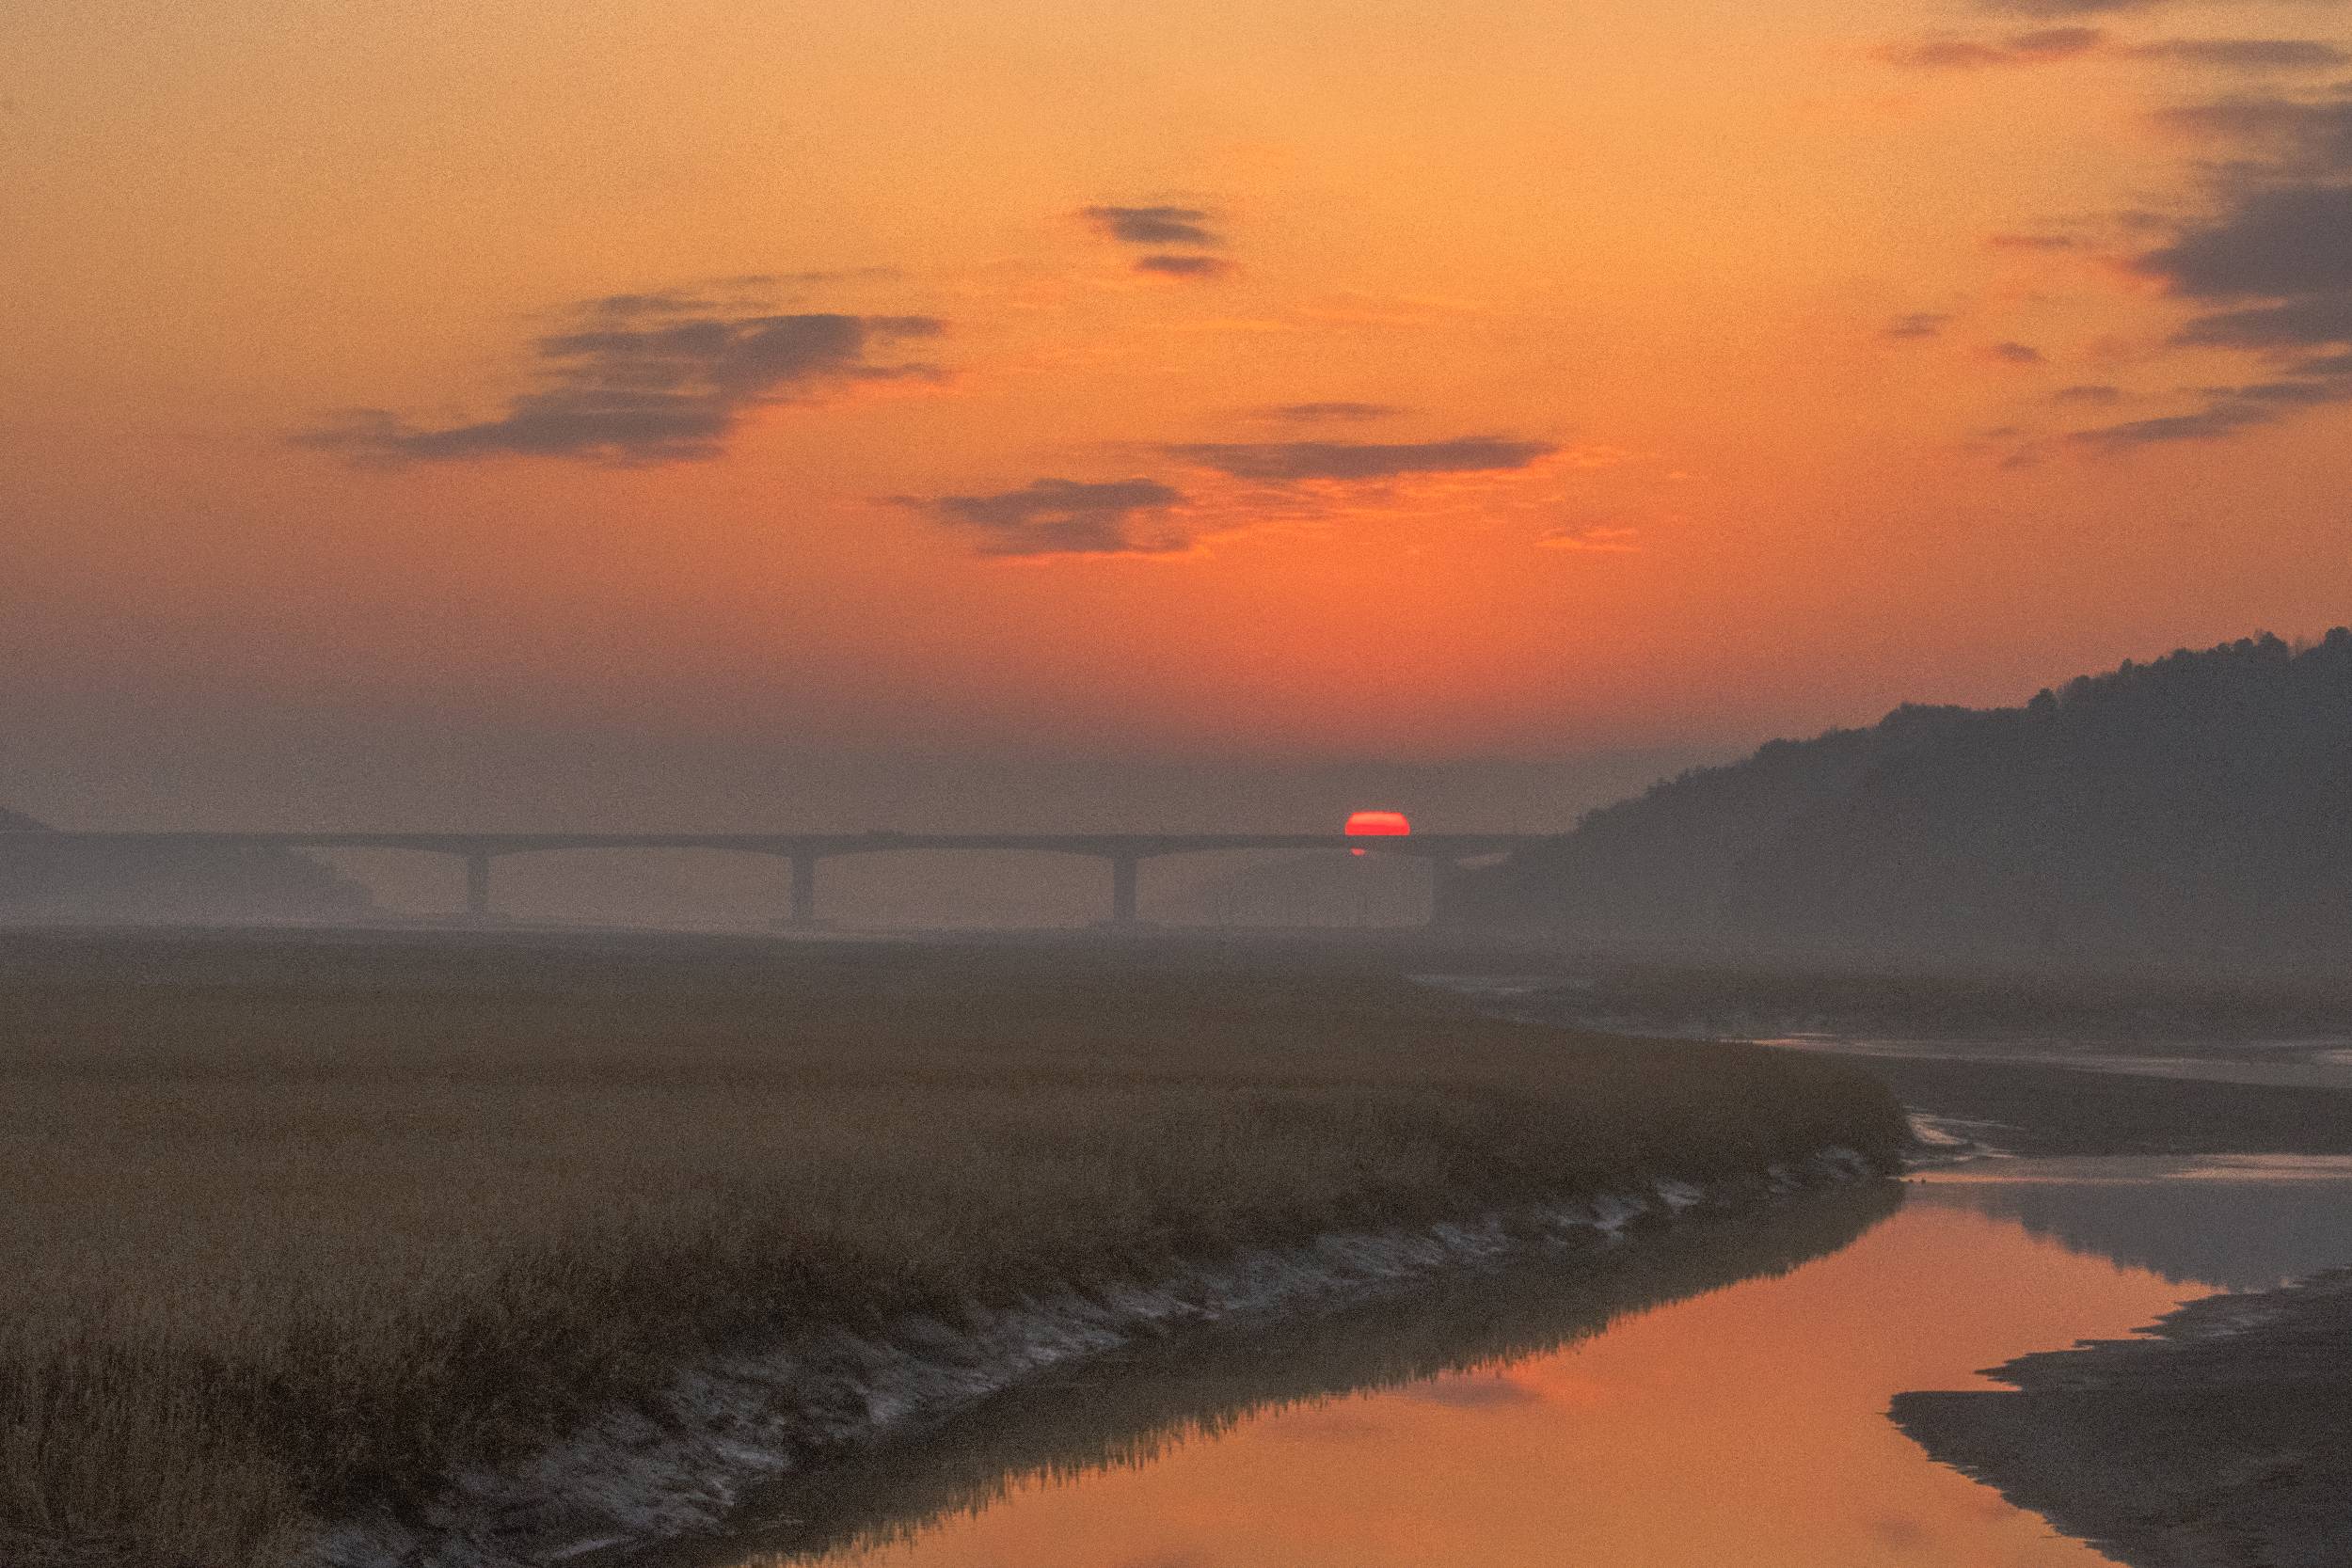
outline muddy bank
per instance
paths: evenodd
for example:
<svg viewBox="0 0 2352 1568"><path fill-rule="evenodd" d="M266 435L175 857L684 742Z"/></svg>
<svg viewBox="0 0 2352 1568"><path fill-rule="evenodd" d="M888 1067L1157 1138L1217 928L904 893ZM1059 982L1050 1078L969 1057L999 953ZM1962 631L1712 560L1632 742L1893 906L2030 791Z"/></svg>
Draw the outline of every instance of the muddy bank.
<svg viewBox="0 0 2352 1568"><path fill-rule="evenodd" d="M2352 1155L2352 1093L2340 1089L2205 1082L2084 1070L2063 1065L1843 1054L1838 1058L1884 1083L1913 1112L1965 1125L1976 1140L2018 1155L2189 1155L2219 1150L2241 1154Z"/></svg>
<svg viewBox="0 0 2352 1568"><path fill-rule="evenodd" d="M1346 1309L1436 1280L1546 1253L1636 1256L1652 1230L1807 1191L1870 1180L1882 1172L1851 1150L1826 1149L1807 1163L1707 1186L1662 1180L1649 1189L1533 1206L1459 1225L1326 1234L1308 1246L1251 1249L1150 1282L1074 1284L1009 1309L898 1319L863 1335L836 1330L786 1343L745 1346L685 1368L658 1394L609 1411L517 1464L459 1474L436 1500L405 1516L348 1521L308 1558L313 1568L517 1568L557 1561L609 1565L643 1560L658 1547L719 1530L750 1497L785 1478L920 1436L1000 1393L1193 1327L1272 1325Z"/></svg>
<svg viewBox="0 0 2352 1568"><path fill-rule="evenodd" d="M1996 1487L2005 1497L2135 1568L2339 1568L2352 1558L2352 1270L2339 1270L2279 1291L2201 1299L2166 1317L2144 1340L2105 1341L2022 1357L1992 1371L2014 1390L1911 1392L1895 1399L1891 1418L1932 1456Z"/></svg>

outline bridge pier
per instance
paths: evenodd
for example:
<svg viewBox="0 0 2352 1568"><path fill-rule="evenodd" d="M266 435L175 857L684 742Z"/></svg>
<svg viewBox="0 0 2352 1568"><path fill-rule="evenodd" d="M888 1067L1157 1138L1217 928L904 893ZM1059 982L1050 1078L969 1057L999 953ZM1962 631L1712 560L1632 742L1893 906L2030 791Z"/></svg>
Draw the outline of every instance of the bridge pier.
<svg viewBox="0 0 2352 1568"><path fill-rule="evenodd" d="M467 889L466 897L466 917L469 923L481 924L488 922L491 917L490 894L490 874L491 855L476 852L466 854Z"/></svg>
<svg viewBox="0 0 2352 1568"><path fill-rule="evenodd" d="M804 927L818 926L819 922L816 912L818 855L812 852L798 852L790 856L790 902L787 924L791 927Z"/></svg>
<svg viewBox="0 0 2352 1568"><path fill-rule="evenodd" d="M1139 857L1132 855L1118 855L1110 857L1112 871L1112 911L1109 923L1114 926L1132 926L1137 922L1137 895Z"/></svg>

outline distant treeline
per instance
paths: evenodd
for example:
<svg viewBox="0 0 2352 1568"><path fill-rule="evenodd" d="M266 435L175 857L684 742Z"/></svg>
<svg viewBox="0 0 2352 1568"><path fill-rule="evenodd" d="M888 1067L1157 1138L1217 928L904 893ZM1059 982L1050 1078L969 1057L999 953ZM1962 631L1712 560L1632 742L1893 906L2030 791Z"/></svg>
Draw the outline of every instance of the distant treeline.
<svg viewBox="0 0 2352 1568"><path fill-rule="evenodd" d="M298 852L267 847L174 847L82 843L51 835L42 822L0 807L0 922L200 923L358 918L373 907L365 888Z"/></svg>
<svg viewBox="0 0 2352 1568"><path fill-rule="evenodd" d="M2075 680L2013 709L1902 705L1872 728L1769 743L1742 763L1693 770L1586 816L1574 832L1469 879L1464 912L1486 924L1550 929L1585 941L1786 953L2095 961L2322 961L2352 952L2352 631L2338 627L2314 645L2294 647L2268 634Z"/></svg>

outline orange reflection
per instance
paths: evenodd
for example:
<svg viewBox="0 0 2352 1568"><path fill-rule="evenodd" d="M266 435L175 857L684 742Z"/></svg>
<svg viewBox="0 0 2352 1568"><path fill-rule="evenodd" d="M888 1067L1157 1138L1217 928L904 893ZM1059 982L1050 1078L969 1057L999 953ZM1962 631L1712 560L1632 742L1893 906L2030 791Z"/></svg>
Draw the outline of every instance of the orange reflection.
<svg viewBox="0 0 2352 1568"><path fill-rule="evenodd" d="M1778 1279L1756 1279L1625 1321L1586 1343L1486 1372L1451 1376L1249 1419L1221 1438L1185 1443L1141 1467L1024 1485L976 1517L948 1522L904 1544L826 1559L833 1568L1343 1568L1587 1562L1623 1568L1859 1565L2039 1568L2106 1561L1979 1484L1931 1463L1883 1418L1889 1396L1906 1388L1970 1386L1977 1370L2028 1350L2126 1332L2169 1309L2185 1292L2153 1275L2077 1255L1973 1212L1913 1205L1841 1253Z"/></svg>

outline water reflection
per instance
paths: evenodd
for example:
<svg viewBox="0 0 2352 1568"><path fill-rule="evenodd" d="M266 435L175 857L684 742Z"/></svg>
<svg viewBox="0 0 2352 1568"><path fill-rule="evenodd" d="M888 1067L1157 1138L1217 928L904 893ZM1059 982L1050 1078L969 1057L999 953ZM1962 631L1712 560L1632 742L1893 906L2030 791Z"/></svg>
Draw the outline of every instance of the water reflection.
<svg viewBox="0 0 2352 1568"><path fill-rule="evenodd" d="M1532 1397L1496 1369L1601 1333L1621 1318L1749 1278L1777 1276L1844 1247L1900 1207L1901 1188L1888 1182L1808 1197L1740 1218L1691 1220L1599 1259L1555 1259L1475 1275L1311 1323L1189 1334L1008 1393L915 1443L831 1467L818 1486L796 1482L752 1505L732 1540L663 1557L664 1568L796 1562L908 1539L942 1517L972 1514L1036 1484L1160 1462L1199 1439L1224 1436L1273 1411L1297 1414L1283 1438L1346 1442L1361 1434L1328 1400L1367 1390L1401 1389L1398 1399L1438 1409L1490 1410Z"/></svg>
<svg viewBox="0 0 2352 1568"><path fill-rule="evenodd" d="M1488 1568L1552 1560L1645 1568L1942 1565L1946 1568L2082 1568L2106 1560L1970 1479L1934 1464L1885 1419L1888 1400L1902 1389L1984 1386L1976 1371L2028 1351L2128 1333L2213 1283L2254 1284L2352 1259L2352 1164L2206 1169L2133 1162L2011 1163L1914 1185L1899 1212L1891 1188L1789 1208L1769 1219L1692 1227L1622 1256L1625 1272L1527 1270L1279 1335L1187 1339L998 1403L921 1444L774 1495L755 1536L674 1560L732 1567L820 1560L829 1568Z"/></svg>

